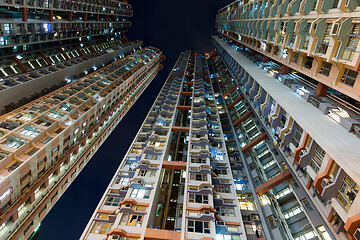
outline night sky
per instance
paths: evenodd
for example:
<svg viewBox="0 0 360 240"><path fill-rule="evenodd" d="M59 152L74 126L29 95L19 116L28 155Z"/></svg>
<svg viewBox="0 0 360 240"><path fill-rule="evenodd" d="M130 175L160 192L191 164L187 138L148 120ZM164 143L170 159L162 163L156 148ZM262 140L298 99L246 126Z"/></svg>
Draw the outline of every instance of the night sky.
<svg viewBox="0 0 360 240"><path fill-rule="evenodd" d="M167 59L163 62L165 66L112 133L67 190L43 221L35 240L66 240L79 239L87 223L137 132L181 51L188 50L201 50L208 53L212 49L211 36L215 34L215 17L218 9L232 2L232 0L131 0L128 2L133 5L134 15L131 19L132 27L127 34L129 40L139 39L144 41L144 46L153 46L162 50Z"/></svg>

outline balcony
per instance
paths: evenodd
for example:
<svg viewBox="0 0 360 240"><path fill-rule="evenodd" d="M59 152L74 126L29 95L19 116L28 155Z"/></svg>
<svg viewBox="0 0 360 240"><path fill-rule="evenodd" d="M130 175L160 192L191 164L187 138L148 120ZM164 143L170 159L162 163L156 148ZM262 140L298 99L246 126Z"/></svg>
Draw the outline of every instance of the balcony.
<svg viewBox="0 0 360 240"><path fill-rule="evenodd" d="M335 197L336 197L337 194L340 187L343 182L345 175L344 169L338 168L337 172L334 175L334 177L330 177L326 179L323 180L321 185L323 186L323 190L321 196L325 199L323 200L328 201Z"/></svg>
<svg viewBox="0 0 360 240"><path fill-rule="evenodd" d="M316 147L315 148L316 144L315 142L314 144L314 140L311 140L310 145L306 148L300 151L299 167L305 170L308 165L310 164L311 160L312 157L315 151Z"/></svg>

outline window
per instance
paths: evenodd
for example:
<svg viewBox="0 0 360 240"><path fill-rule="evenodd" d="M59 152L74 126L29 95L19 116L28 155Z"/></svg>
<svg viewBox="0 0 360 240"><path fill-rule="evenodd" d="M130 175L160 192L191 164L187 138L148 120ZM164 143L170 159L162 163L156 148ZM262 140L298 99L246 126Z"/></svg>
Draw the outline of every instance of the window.
<svg viewBox="0 0 360 240"><path fill-rule="evenodd" d="M352 61L354 56L359 42L360 24L356 23L358 24L354 24L349 36L348 41L343 54L342 59L349 61Z"/></svg>
<svg viewBox="0 0 360 240"><path fill-rule="evenodd" d="M208 233L209 235L210 231L209 222L198 221L192 220L188 220L188 232L206 233Z"/></svg>
<svg viewBox="0 0 360 240"><path fill-rule="evenodd" d="M250 224L245 224L246 234L249 235L255 235L256 231L257 230L256 225Z"/></svg>
<svg viewBox="0 0 360 240"><path fill-rule="evenodd" d="M146 177L144 176L150 177L154 177L156 175L156 171L154 170L142 170L139 172L139 176Z"/></svg>
<svg viewBox="0 0 360 240"><path fill-rule="evenodd" d="M319 73L320 73L326 76L329 76L332 66L332 64L328 62L323 62L323 63L320 70L319 69Z"/></svg>
<svg viewBox="0 0 360 240"><path fill-rule="evenodd" d="M57 147L52 150L52 154L53 154L59 149Z"/></svg>
<svg viewBox="0 0 360 240"><path fill-rule="evenodd" d="M294 53L292 60L292 62L297 63L300 55L299 53Z"/></svg>
<svg viewBox="0 0 360 240"><path fill-rule="evenodd" d="M1 37L0 38L0 45L7 45L8 41L8 37L7 36L3 36ZM0 70L2 70L3 74L5 72L1 69ZM5 74L6 77L8 74Z"/></svg>
<svg viewBox="0 0 360 240"><path fill-rule="evenodd" d="M116 183L116 184L127 185L129 184L130 180L130 178L123 177L119 178L119 179Z"/></svg>
<svg viewBox="0 0 360 240"><path fill-rule="evenodd" d="M314 231L311 231L306 233L299 235L301 236L297 236L293 239L296 240L305 240L312 239L316 237L316 235Z"/></svg>
<svg viewBox="0 0 360 240"><path fill-rule="evenodd" d="M320 168L324 157L326 153L318 144L315 149L315 151L310 163L311 168L317 173L319 173Z"/></svg>
<svg viewBox="0 0 360 240"><path fill-rule="evenodd" d="M111 229L113 224L112 223L100 222L95 222L91 230L91 233L101 234L105 234Z"/></svg>
<svg viewBox="0 0 360 240"><path fill-rule="evenodd" d="M11 24L9 23L4 23L3 27L4 25L4 30L8 35L10 32L11 28Z"/></svg>
<svg viewBox="0 0 360 240"><path fill-rule="evenodd" d="M13 139L9 139L2 143L3 144L9 147L15 148L16 149L23 145L26 141L22 139L12 138Z"/></svg>
<svg viewBox="0 0 360 240"><path fill-rule="evenodd" d="M31 156L37 152L38 150L39 149L32 148L31 150L26 153L26 155Z"/></svg>
<svg viewBox="0 0 360 240"><path fill-rule="evenodd" d="M143 198L148 199L150 195L151 190L147 189L133 189L133 190L130 197L133 198Z"/></svg>
<svg viewBox="0 0 360 240"><path fill-rule="evenodd" d="M313 210L310 204L307 199L302 199L301 202L306 212L308 212L313 211Z"/></svg>
<svg viewBox="0 0 360 240"><path fill-rule="evenodd" d="M38 167L42 165L44 162L45 164L45 158L42 159L42 160L38 162Z"/></svg>
<svg viewBox="0 0 360 240"><path fill-rule="evenodd" d="M190 174L190 180L201 181L207 181L207 174L192 174L194 173Z"/></svg>
<svg viewBox="0 0 360 240"><path fill-rule="evenodd" d="M33 225L33 221L25 228L24 232L26 235L27 231L29 231L29 230Z"/></svg>
<svg viewBox="0 0 360 240"><path fill-rule="evenodd" d="M8 171L13 171L14 170L21 165L21 162L15 162L15 163L11 165L8 169Z"/></svg>
<svg viewBox="0 0 360 240"><path fill-rule="evenodd" d="M345 69L343 76L341 79L341 82L346 84L352 87L354 86L356 79L358 75L358 73L359 72L355 71L349 69Z"/></svg>
<svg viewBox="0 0 360 240"><path fill-rule="evenodd" d="M151 154L147 153L145 156L145 159L152 160L160 160L161 156L162 155L155 154Z"/></svg>
<svg viewBox="0 0 360 240"><path fill-rule="evenodd" d="M215 185L215 191L221 193L230 193L230 187L227 185Z"/></svg>
<svg viewBox="0 0 360 240"><path fill-rule="evenodd" d="M206 163L206 159L198 158L191 158L191 163L196 163L201 164L202 163Z"/></svg>
<svg viewBox="0 0 360 240"><path fill-rule="evenodd" d="M338 202L344 207L344 209L348 211L350 208L353 202L356 197L359 190L359 184L358 186L350 176L346 175L344 181L341 186L338 192L337 197Z"/></svg>
<svg viewBox="0 0 360 240"><path fill-rule="evenodd" d="M221 216L235 216L234 208L232 207L228 207L220 206L222 207L217 207L216 209L217 213Z"/></svg>
<svg viewBox="0 0 360 240"><path fill-rule="evenodd" d="M120 225L125 226L134 226L141 227L143 220L143 215L127 214L123 214L123 215L120 221Z"/></svg>
<svg viewBox="0 0 360 240"><path fill-rule="evenodd" d="M215 174L220 175L227 175L227 169L214 169Z"/></svg>
<svg viewBox="0 0 360 240"><path fill-rule="evenodd" d="M123 200L122 198L118 197L108 197L105 203L106 206L119 206L121 201Z"/></svg>
<svg viewBox="0 0 360 240"><path fill-rule="evenodd" d="M275 219L273 215L271 215L268 217L267 218L270 224L271 228L272 229L273 229L277 228Z"/></svg>
<svg viewBox="0 0 360 240"><path fill-rule="evenodd" d="M164 146L164 142L151 142L150 145L157 147L163 147Z"/></svg>
<svg viewBox="0 0 360 240"><path fill-rule="evenodd" d="M330 240L332 239L327 231L324 226L319 226L318 228L317 226L317 230L322 237L323 240Z"/></svg>
<svg viewBox="0 0 360 240"><path fill-rule="evenodd" d="M312 68L312 66L314 58L310 57L308 57L305 59L304 66L305 68L310 69Z"/></svg>
<svg viewBox="0 0 360 240"><path fill-rule="evenodd" d="M298 207L293 208L289 211L288 211L285 213L284 214L285 219L287 219L296 215L302 212L302 210L300 206L296 206Z"/></svg>
<svg viewBox="0 0 360 240"><path fill-rule="evenodd" d="M3 193L0 197L0 203L2 201L8 196L12 193L12 188L9 189Z"/></svg>
<svg viewBox="0 0 360 240"><path fill-rule="evenodd" d="M239 200L239 206L241 210L255 210L253 202L249 200Z"/></svg>
<svg viewBox="0 0 360 240"><path fill-rule="evenodd" d="M27 128L25 129L26 128L22 129L19 133L29 136L34 137L36 136L41 132L35 129Z"/></svg>
<svg viewBox="0 0 360 240"><path fill-rule="evenodd" d="M47 138L42 141L43 144L48 144L46 143L50 142L51 138Z"/></svg>
<svg viewBox="0 0 360 240"><path fill-rule="evenodd" d="M196 203L208 204L209 203L208 196L208 195L199 194L189 193L189 202Z"/></svg>
<svg viewBox="0 0 360 240"><path fill-rule="evenodd" d="M25 180L30 176L30 172L26 173L23 177L21 177L20 181L21 183Z"/></svg>
<svg viewBox="0 0 360 240"><path fill-rule="evenodd" d="M216 240L240 240L240 236L234 235L220 234L216 234Z"/></svg>
<svg viewBox="0 0 360 240"><path fill-rule="evenodd" d="M296 147L298 147L300 143L301 138L303 131L303 129L298 125L296 125L296 127L293 138L291 143Z"/></svg>
<svg viewBox="0 0 360 240"><path fill-rule="evenodd" d="M311 37L310 33L311 23L307 23L307 24L303 29L300 34L301 34L303 38L305 35L305 38L301 47L299 48L306 50L308 49L309 44Z"/></svg>
<svg viewBox="0 0 360 240"><path fill-rule="evenodd" d="M56 118L60 118L64 116L63 114L59 113L54 110L49 110L51 111L48 115L49 117Z"/></svg>
<svg viewBox="0 0 360 240"><path fill-rule="evenodd" d="M293 191L288 187L284 189L277 193L276 193L274 197L277 199L281 198L281 197L285 196Z"/></svg>

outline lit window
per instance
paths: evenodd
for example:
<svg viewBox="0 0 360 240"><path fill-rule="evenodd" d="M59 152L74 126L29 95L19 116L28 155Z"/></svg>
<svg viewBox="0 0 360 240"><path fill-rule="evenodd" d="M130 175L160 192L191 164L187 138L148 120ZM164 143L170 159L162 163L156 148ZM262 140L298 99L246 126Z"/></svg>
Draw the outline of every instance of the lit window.
<svg viewBox="0 0 360 240"><path fill-rule="evenodd" d="M4 192L0 197L0 202L4 200L5 198L11 194L12 190L12 188L8 189L6 192L5 190L5 194Z"/></svg>
<svg viewBox="0 0 360 240"><path fill-rule="evenodd" d="M14 139L9 139L2 143L3 144L9 147L15 148L16 149L23 145L26 141L21 139L13 138Z"/></svg>
<svg viewBox="0 0 360 240"><path fill-rule="evenodd" d="M143 220L143 215L142 215L124 214L123 215L120 221L120 225L125 226L136 226L141 227Z"/></svg>
<svg viewBox="0 0 360 240"><path fill-rule="evenodd" d="M294 208L284 214L285 219L287 219L296 215L302 212L303 212L303 211L300 206L298 206Z"/></svg>
<svg viewBox="0 0 360 240"><path fill-rule="evenodd" d="M24 126L27 128L22 129L19 133L29 136L33 137L37 136L40 132L39 130L32 128L28 126Z"/></svg>
<svg viewBox="0 0 360 240"><path fill-rule="evenodd" d="M269 198L265 195L261 195L260 198L262 205L264 206L268 204L270 204L270 202Z"/></svg>
<svg viewBox="0 0 360 240"><path fill-rule="evenodd" d="M316 235L314 231L312 231L301 235L297 237L296 236L294 240L306 240L311 239L316 237Z"/></svg>
<svg viewBox="0 0 360 240"><path fill-rule="evenodd" d="M118 182L115 184L128 185L130 181L130 178L126 178L122 177L123 178L120 178Z"/></svg>
<svg viewBox="0 0 360 240"><path fill-rule="evenodd" d="M133 198L143 198L148 199L150 195L151 190L145 189L133 189L133 190L130 197Z"/></svg>
<svg viewBox="0 0 360 240"><path fill-rule="evenodd" d="M329 234L326 230L324 226L319 226L321 227L317 227L317 229L320 234L323 238L325 240L332 240L332 239Z"/></svg>
<svg viewBox="0 0 360 240"><path fill-rule="evenodd" d="M255 210L254 205L251 201L244 200L240 200L239 203L240 209L243 210Z"/></svg>
<svg viewBox="0 0 360 240"><path fill-rule="evenodd" d="M112 223L100 222L95 222L91 230L91 233L102 234L106 234L111 228L113 224Z"/></svg>

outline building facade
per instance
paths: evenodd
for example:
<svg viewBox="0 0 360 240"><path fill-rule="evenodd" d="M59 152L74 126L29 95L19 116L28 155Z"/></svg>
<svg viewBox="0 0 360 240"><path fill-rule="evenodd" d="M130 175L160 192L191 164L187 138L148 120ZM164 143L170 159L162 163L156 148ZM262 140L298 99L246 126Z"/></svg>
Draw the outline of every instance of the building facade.
<svg viewBox="0 0 360 240"><path fill-rule="evenodd" d="M0 184L1 218L1 228L0 233L3 239L27 239L39 225L41 221L81 170L91 158L117 125L162 67L160 63L162 56L160 50L153 48L142 48L108 65L34 101L0 117L0 136L1 180Z"/></svg>
<svg viewBox="0 0 360 240"><path fill-rule="evenodd" d="M114 60L114 58L122 54L122 45L128 42L127 38L123 35L131 25L129 19L132 15L131 5L124 2L110 0L106 1L99 0L94 2L78 1L41 1L37 0L25 1L6 0L0 2L0 102L0 113L8 112L57 88L72 80L80 78L86 72L90 72Z"/></svg>
<svg viewBox="0 0 360 240"><path fill-rule="evenodd" d="M129 41L124 34L130 26L128 19L132 14L131 6L125 2L109 1L92 2L42 1L0 1L0 186L0 239L27 239L35 233L46 215L110 134L161 69L164 57L159 49L151 47L144 47L141 41Z"/></svg>
<svg viewBox="0 0 360 240"><path fill-rule="evenodd" d="M259 139L251 150L242 152L248 166L257 197L270 199L268 203L260 202L259 209L270 233L277 239L360 239L360 199L357 195L359 191L359 162L360 140L359 130L360 122L358 76L358 38L357 27L358 3L347 1L255 1L249 2L237 1L220 10L215 24L220 35L213 38L216 51L211 56L216 61L221 61L224 65L223 69L218 69L218 76L240 145Z"/></svg>
<svg viewBox="0 0 360 240"><path fill-rule="evenodd" d="M263 229L260 220L251 217L251 203L247 204L245 187L247 180L231 128L223 132L222 121L229 123L218 88L214 90L210 76L208 61L202 53L187 51L181 54L127 153L98 205L80 239L220 239L257 239L263 237ZM243 214L238 203L238 192L243 194L243 203L250 208Z"/></svg>

